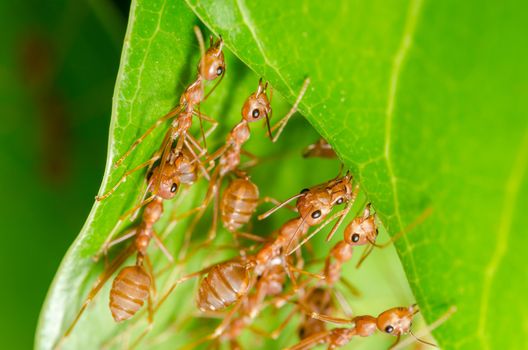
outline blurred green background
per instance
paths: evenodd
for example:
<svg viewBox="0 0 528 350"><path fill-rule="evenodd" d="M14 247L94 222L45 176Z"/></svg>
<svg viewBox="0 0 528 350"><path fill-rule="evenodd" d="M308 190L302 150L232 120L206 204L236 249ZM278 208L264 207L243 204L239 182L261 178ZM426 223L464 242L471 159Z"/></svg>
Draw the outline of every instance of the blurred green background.
<svg viewBox="0 0 528 350"><path fill-rule="evenodd" d="M18 2L0 2L0 40L2 47L0 70L0 146L2 200L1 207L3 250L0 259L2 276L0 329L3 349L32 349L37 319L49 285L66 250L78 233L88 213L100 183L105 163L111 100L130 3L126 0L58 0L47 2L31 0Z"/></svg>

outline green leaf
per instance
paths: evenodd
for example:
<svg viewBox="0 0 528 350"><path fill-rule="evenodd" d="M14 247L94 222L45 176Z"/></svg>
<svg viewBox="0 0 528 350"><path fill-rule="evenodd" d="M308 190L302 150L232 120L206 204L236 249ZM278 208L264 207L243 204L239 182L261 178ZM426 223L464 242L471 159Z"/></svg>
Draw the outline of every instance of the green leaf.
<svg viewBox="0 0 528 350"><path fill-rule="evenodd" d="M526 54L521 28L521 9L490 4L479 4L479 12L471 2L399 2L337 3L267 1L265 6L240 0L236 2L190 1L190 6L208 27L225 38L227 48L259 75L251 72L229 53L226 78L202 108L221 123L209 147L219 146L228 130L240 119L239 112L244 98L254 90L259 76L263 76L292 104L305 76L310 76L312 82L299 110L332 145L358 178L382 220L392 234L412 223L426 208L433 207L433 214L396 244L416 299L410 292L393 249L377 250L359 272L351 267L345 273L364 294L350 301L356 313L376 314L387 308L417 302L430 323L455 304L459 311L435 332L438 341L446 348L522 347L524 317L528 308L523 298L523 285L505 274L514 271L521 282L527 273L513 247L526 245L526 240L513 231L524 224L522 194L528 190L524 181L528 142L525 113L526 75L519 63ZM134 152L121 169L112 170L112 163L158 118L175 105L181 92L194 78L198 52L191 26L200 22L182 1L143 1L133 3L114 100L108 160L101 194L129 168L148 159L158 147L165 128L161 127ZM113 196L99 204L95 204L82 231L65 258L48 295L37 335L37 349L48 349L55 345L73 318L103 264L94 264L90 258L99 248L121 214L135 204L145 175L137 172ZM247 149L265 159L251 174L263 194L285 199L300 189L333 177L339 167L331 162L299 159L299 151L317 136L301 118L294 118L279 143L272 145L259 127L252 127L254 134ZM146 326L144 316L116 327L107 310L108 284L85 313L63 348L121 347L131 343ZM212 329L211 322L194 321L184 327L183 322L193 311L193 285L180 286L156 316L153 329L141 345L146 348L172 348L191 342ZM167 217L199 203L206 183L202 183L186 193L175 208L167 207L165 221L156 226L160 232L168 226ZM243 340L269 349L293 343L294 321L276 343L246 334ZM394 339L380 334L376 339L359 339L352 345L370 349L388 345ZM196 271L219 252L208 250L185 264L185 271ZM185 230L185 221L169 237L166 243L176 256ZM255 232L270 232L284 221L283 213L266 222L255 225ZM290 310L281 310L281 316L270 315L261 322L265 329L274 329ZM330 246L319 236L313 242L316 257L323 256ZM153 265L164 266L167 260L152 248ZM287 112L287 104L274 100L275 115ZM157 279L159 292L178 275ZM516 300L516 308L510 308L510 300ZM203 238L203 231L192 240Z"/></svg>
<svg viewBox="0 0 528 350"><path fill-rule="evenodd" d="M519 252L528 242L519 229L527 225L526 168L528 159L527 74L525 64L528 51L526 27L522 23L526 5L514 2L401 1L341 2L269 1L264 4L243 0L221 2L188 0L194 10L214 31L223 35L229 48L250 67L266 78L291 101L307 74L313 81L299 109L321 134L330 141L344 161L360 178L364 189L391 233L401 230L430 206L434 211L432 217L398 242L397 248L418 303L429 323L438 318L451 304L458 307L458 313L434 332L445 348L525 348L528 303L524 297L528 272Z"/></svg>

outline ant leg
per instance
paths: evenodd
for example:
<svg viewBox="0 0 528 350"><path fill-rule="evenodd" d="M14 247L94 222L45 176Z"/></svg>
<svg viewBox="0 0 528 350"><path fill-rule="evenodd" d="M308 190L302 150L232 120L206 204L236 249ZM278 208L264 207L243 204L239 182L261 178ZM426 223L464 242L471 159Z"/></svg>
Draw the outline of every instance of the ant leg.
<svg viewBox="0 0 528 350"><path fill-rule="evenodd" d="M187 148L193 157L196 161L198 165L202 171L203 174L205 179L210 180L210 176L207 170L204 165L200 160L198 156L194 151L189 143L185 139L184 144Z"/></svg>
<svg viewBox="0 0 528 350"><path fill-rule="evenodd" d="M213 162L220 157L233 145L226 143L217 150L212 154L205 160L205 163L209 163Z"/></svg>
<svg viewBox="0 0 528 350"><path fill-rule="evenodd" d="M344 314L347 318L352 318L353 313L350 305L345 298L342 293L334 288L333 290L332 288L332 293L334 296L337 303L340 307Z"/></svg>
<svg viewBox="0 0 528 350"><path fill-rule="evenodd" d="M103 253L106 257L109 246L109 244L112 240L112 237L116 234L119 228L125 219L130 215L136 212L138 209L152 201L156 196L151 196L143 201L121 216L116 223L110 233L107 237L102 246L93 258L94 261L97 262Z"/></svg>
<svg viewBox="0 0 528 350"><path fill-rule="evenodd" d="M161 124L177 115L181 110L181 106L177 106L164 116L159 119L141 136L134 142L131 146L114 164L115 169L120 166L120 165L130 154L149 134Z"/></svg>
<svg viewBox="0 0 528 350"><path fill-rule="evenodd" d="M341 275L340 280L342 283L348 290L351 294L357 297L361 297L362 295L362 294L359 289L356 288L348 279Z"/></svg>
<svg viewBox="0 0 528 350"><path fill-rule="evenodd" d="M295 271L301 274L307 275L307 276L321 280L325 280L325 276L323 275L312 273L308 271L303 270L294 266L290 264L290 269L293 271Z"/></svg>
<svg viewBox="0 0 528 350"><path fill-rule="evenodd" d="M212 124L210 128L205 132L205 136L206 138L209 137L212 132L216 129L219 124L216 120L202 113L201 111L197 113L196 111L193 111L193 114L197 115L200 118Z"/></svg>
<svg viewBox="0 0 528 350"><path fill-rule="evenodd" d="M152 330L153 326L153 317L154 315L153 310L152 291L150 291L148 295L147 310L147 326L141 333L135 341L130 345L129 349L132 350L136 348L150 331ZM153 279L153 275L151 275L152 277Z"/></svg>
<svg viewBox="0 0 528 350"><path fill-rule="evenodd" d="M398 335L397 338L389 348L391 350L395 348L400 341L401 337L401 335Z"/></svg>
<svg viewBox="0 0 528 350"><path fill-rule="evenodd" d="M298 96L292 107L288 113L278 122L271 129L272 132L278 129L277 133L272 137L272 142L276 142L279 137L284 129L284 128L293 114L297 111L300 102L307 90L308 86L310 83L310 78L306 78L302 86Z"/></svg>
<svg viewBox="0 0 528 350"><path fill-rule="evenodd" d="M294 307L282 323L274 330L270 333L270 337L275 340L276 340L289 323L293 317L297 314L298 309L295 305Z"/></svg>
<svg viewBox="0 0 528 350"><path fill-rule="evenodd" d="M285 350L306 350L310 349L319 344L329 343L329 336L331 335L331 331L329 329L328 331L324 331L322 332L316 333L302 340L298 343L288 348L285 348Z"/></svg>
<svg viewBox="0 0 528 350"><path fill-rule="evenodd" d="M339 318L314 312L309 310L305 305L301 305L301 307L306 314L310 316L310 317L324 322L338 324L349 324L354 322L353 319L349 319Z"/></svg>
<svg viewBox="0 0 528 350"><path fill-rule="evenodd" d="M223 334L225 330L229 325L233 317L238 310L242 305L244 302L244 298L240 298L228 313L222 321L219 326L217 326L211 336L211 337L216 338Z"/></svg>
<svg viewBox="0 0 528 350"><path fill-rule="evenodd" d="M152 235L156 243L162 252L167 258L171 263L174 262L174 258L173 257L169 251L165 246L162 241L157 234L153 231L152 230Z"/></svg>
<svg viewBox="0 0 528 350"><path fill-rule="evenodd" d="M137 171L138 171L155 163L159 158L160 157L154 157L126 172L111 189L102 195L99 195L95 197L97 201L101 201L113 194L118 188L121 184L125 182L129 176Z"/></svg>
<svg viewBox="0 0 528 350"><path fill-rule="evenodd" d="M253 167L259 164L260 160L257 156L243 149L241 149L241 153L251 159L240 166L241 169L248 169Z"/></svg>
<svg viewBox="0 0 528 350"><path fill-rule="evenodd" d="M224 71L217 82L214 85L211 89L205 96L202 100L202 102L207 100L214 90L218 87L220 83L223 79L225 75L225 69Z"/></svg>
<svg viewBox="0 0 528 350"><path fill-rule="evenodd" d="M352 192L350 200L347 203L345 208L342 212L342 215L333 227L327 236L326 241L329 242L339 227L342 223L352 207L356 199L359 192L359 184L357 184Z"/></svg>
<svg viewBox="0 0 528 350"><path fill-rule="evenodd" d="M207 149L206 137L205 134L203 125L203 121L201 117L197 118L199 119L200 129L202 137L204 148ZM198 115L201 116L200 109L200 102L198 105ZM202 92L204 88L203 83L202 82Z"/></svg>
<svg viewBox="0 0 528 350"><path fill-rule="evenodd" d="M290 255L298 249L307 242L327 225L332 221L338 217L346 215L346 213L350 210L347 208L344 209L336 213L329 218L327 219L315 230L296 246L291 250L289 250L290 247L293 240L291 240L287 247L287 254L285 255Z"/></svg>
<svg viewBox="0 0 528 350"><path fill-rule="evenodd" d="M158 152L160 152L160 157L161 161L159 165L159 174L164 174L164 169L167 163L170 158L172 147L175 138L178 138L177 148L179 144L180 146L180 141L184 139L185 135L183 135L178 131L174 132L175 128L171 128L166 134L166 136ZM156 184L153 188L159 188L161 184L162 176L159 176ZM174 154L178 154L181 152L181 148L175 150Z"/></svg>
<svg viewBox="0 0 528 350"><path fill-rule="evenodd" d="M104 250L105 257L107 255L108 249L112 248L111 247L120 243L127 240L132 237L136 235L137 231L136 233L137 229L135 228L133 228L127 233L116 239L109 242L106 246Z"/></svg>
<svg viewBox="0 0 528 350"><path fill-rule="evenodd" d="M184 235L184 240L180 251L179 258L182 259L185 255L190 243L191 236L194 231L196 226L205 213L205 212L213 197L218 195L217 193L222 179L219 175L219 168L217 168L213 174L210 183L206 196L203 201L201 205L195 208L198 212L189 226Z"/></svg>
<svg viewBox="0 0 528 350"><path fill-rule="evenodd" d="M154 271L152 263L148 255L146 255L145 258L145 264L147 268L148 274L150 275L151 281L151 287L152 291L156 296L157 292L155 280ZM151 294L149 291L149 301L150 303Z"/></svg>
<svg viewBox="0 0 528 350"><path fill-rule="evenodd" d="M195 147L198 152L198 157L201 157L207 154L207 148L205 144L204 147L201 147L197 140L192 136L193 135L188 134L186 140L187 141ZM188 144L187 147L189 147Z"/></svg>
<svg viewBox="0 0 528 350"><path fill-rule="evenodd" d="M241 237L250 240L257 242L264 243L268 241L268 239L262 237L251 233L235 231L231 231L231 233L235 236Z"/></svg>
<svg viewBox="0 0 528 350"><path fill-rule="evenodd" d="M219 193L221 184L219 183L218 183L213 200L213 215L212 220L211 227L209 231L207 241L204 243L207 244L213 241L216 236L218 223L219 205L220 199L220 195Z"/></svg>
<svg viewBox="0 0 528 350"><path fill-rule="evenodd" d="M375 245L369 244L369 246L364 250L362 255L359 260L356 266L356 268L359 268L365 260L370 254L373 250L374 246Z"/></svg>
<svg viewBox="0 0 528 350"><path fill-rule="evenodd" d="M168 290L160 299L156 304L153 309L153 313L154 315L157 311L170 295L175 288L180 284L189 280L193 278L198 277L206 273L213 267L217 265L212 265L203 269L179 278L170 286Z"/></svg>
<svg viewBox="0 0 528 350"><path fill-rule="evenodd" d="M132 254L135 250L135 245L128 245L130 246L118 255L98 278L76 316L59 342L60 343L71 334L76 324L88 306L95 297L106 282L117 270Z"/></svg>

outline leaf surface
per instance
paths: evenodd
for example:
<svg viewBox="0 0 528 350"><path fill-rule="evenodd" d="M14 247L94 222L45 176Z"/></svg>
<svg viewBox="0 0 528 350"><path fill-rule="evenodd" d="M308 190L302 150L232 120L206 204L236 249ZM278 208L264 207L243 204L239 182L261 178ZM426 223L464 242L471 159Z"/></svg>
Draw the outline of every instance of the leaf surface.
<svg viewBox="0 0 528 350"><path fill-rule="evenodd" d="M526 227L527 164L528 160L527 71L524 66L528 51L526 31L522 24L525 5L514 2L399 1L339 2L295 1L269 1L265 3L237 0L224 2L187 0L196 13L216 32L223 35L229 48L250 67L270 81L292 102L305 76L310 76L312 83L300 109L313 126L331 143L345 162L360 178L363 187L390 233L394 234L413 222L428 206L433 209L432 217L397 242L397 248L414 293L426 319L431 322L439 317L453 304L459 309L456 315L434 332L445 348L525 348L528 302L523 298L528 270L518 249L528 243L521 227Z"/></svg>
<svg viewBox="0 0 528 350"><path fill-rule="evenodd" d="M482 4L482 11L475 11L472 3L405 1L356 3L287 2L267 1L266 6L243 0L234 1L188 1L191 8L208 27L225 38L227 48L245 63L228 54L227 78L202 108L221 123L210 144L218 146L231 126L239 120L240 107L260 76L270 81L276 91L292 104L306 75L312 83L301 104L301 112L332 145L361 182L363 188L391 235L411 224L428 207L434 214L397 242L397 248L416 299L412 296L400 271L398 260L390 249L375 252L360 272L350 268L346 273L364 291L363 297L353 301L354 312L375 314L387 308L417 301L429 323L455 304L459 311L434 333L445 348L491 348L501 346L522 347L527 304L523 299L523 285L511 280L511 270L523 277L528 273L514 247L525 246L526 240L516 228L527 224L523 214L528 143L525 107L526 77L517 57L526 57L525 39L516 31L522 19L514 6ZM113 171L112 164L148 126L174 106L182 89L194 79L198 50L191 26L200 22L182 1L138 1L133 4L114 100L108 161L101 194L129 168L147 159L158 147L165 128L160 128L135 151L122 168ZM120 215L136 203L144 175L135 173L110 199L95 205L82 232L63 261L47 301L37 336L37 348L48 349L60 338L102 265L91 260ZM337 168L335 164L301 160L296 154L317 135L299 118L295 117L278 145L271 145L264 137L263 130L255 126L249 150L267 159L253 174L263 193L283 199L300 189L333 177ZM180 288L156 319L155 328L143 345L150 348L170 348L189 342L208 331L200 320L192 320L187 328L180 325L192 311L192 285ZM125 345L146 325L139 322L116 326L111 322L104 297L98 297L66 344L67 348L110 346L116 334ZM175 253L179 251L184 225L179 225L168 244ZM205 183L185 195L190 205L199 203ZM284 221L282 215L254 228L269 232ZM329 247L319 236L314 242L318 255ZM288 107L279 101L273 107L277 116ZM152 254L155 265L166 263L156 250ZM292 344L287 331L277 344ZM186 271L196 271L203 263L187 264ZM372 348L369 338L355 343ZM392 339L381 336L378 344L388 344ZM518 307L511 309L508 300L517 300ZM160 231L168 225L166 221L159 224ZM175 326L178 332L166 335ZM280 323L275 319L266 326ZM263 340L268 347L275 343ZM511 316L503 316L507 308Z"/></svg>

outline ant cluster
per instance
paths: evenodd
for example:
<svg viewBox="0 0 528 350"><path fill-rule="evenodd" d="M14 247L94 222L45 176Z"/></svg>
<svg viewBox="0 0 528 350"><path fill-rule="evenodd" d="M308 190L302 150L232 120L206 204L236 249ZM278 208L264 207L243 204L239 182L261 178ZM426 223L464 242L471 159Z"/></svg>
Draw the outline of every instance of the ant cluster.
<svg viewBox="0 0 528 350"><path fill-rule="evenodd" d="M114 239L118 229L112 230L97 256L107 256L108 250L119 243L134 239L132 243L109 262L58 345L69 336L85 310L107 281L113 277L109 305L111 315L116 322L123 322L135 316L147 301L149 326L154 322L154 316L180 284L195 277L200 279L196 295L196 304L201 313L222 318L220 324L205 337L191 342L185 347L191 349L206 341L225 342L235 349L241 348L238 339L243 330L256 330L252 325L265 308L279 308L293 304L292 310L277 329L270 332L259 330L259 334L276 339L296 315L300 315L298 330L299 341L288 349L308 349L324 343L330 349L342 347L357 337L368 337L379 331L396 337L396 345L402 335L411 334L411 322L419 309L417 305L389 309L376 316L367 315L342 318L332 316L338 303L346 303L345 298L335 287L339 281L348 284L353 293L355 288L342 278L343 267L352 258L354 246L366 246L357 266L365 260L375 247L383 248L402 235L403 231L384 244L377 243L378 222L371 203L366 204L362 213L344 227L344 238L331 248L320 271L308 271L300 248L321 230L335 221L327 237L328 242L346 219L358 195L359 187L349 172L303 190L282 202L269 197L261 198L258 186L252 181L246 169L258 164L258 158L242 148L250 137L250 123L265 119L269 137L275 143L296 110L311 81L306 78L291 110L275 126L270 127L272 88L260 80L256 91L249 95L241 109L242 119L229 132L222 147L209 154L205 141L219 123L200 112L200 107L220 83L226 73L223 40L210 38L210 47L206 50L200 30L195 28L201 51L196 80L185 89L177 106L151 126L114 164L117 168L154 129L170 121L170 125L159 148L150 159L126 172L108 192L96 198L100 202L112 195L131 174L146 168L146 188L138 204L121 217L120 222L130 215L133 219L142 210L140 222ZM182 251L186 252L196 225L201 222L207 209L213 207L212 222L206 240L198 246L204 250L215 241L218 220L232 234L234 245L238 252L236 256L171 281L167 292L154 300L155 274L147 251L152 239L172 264L175 260L153 228L163 215L165 202L174 198L182 185L191 186L201 178L210 183L201 205L184 214L193 218L187 230ZM261 221L282 208L288 208L297 213L268 238L242 229L248 226L259 205L270 201L275 207L257 217ZM304 157L337 158L327 141L321 140L305 149ZM190 132L194 116L199 119L202 140L195 138ZM131 266L121 267L134 253L137 257ZM212 124L209 130L203 131L202 119ZM329 328L328 323L346 324L341 328ZM206 83L215 81L213 87L205 94ZM241 244L242 240L252 241L252 246ZM250 160L241 164L242 155ZM186 256L180 250L181 263ZM433 345L415 337L418 342ZM140 337L139 342L148 331L149 327ZM222 192L225 179L227 184Z"/></svg>

